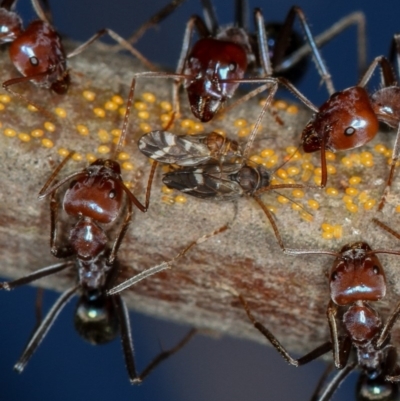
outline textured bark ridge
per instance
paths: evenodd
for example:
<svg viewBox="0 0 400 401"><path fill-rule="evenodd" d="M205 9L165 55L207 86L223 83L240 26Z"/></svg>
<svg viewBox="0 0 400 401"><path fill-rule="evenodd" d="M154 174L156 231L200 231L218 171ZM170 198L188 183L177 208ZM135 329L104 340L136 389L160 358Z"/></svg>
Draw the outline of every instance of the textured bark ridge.
<svg viewBox="0 0 400 401"><path fill-rule="evenodd" d="M164 193L161 182L162 168L155 177L150 209L145 215L137 210L117 257L124 266L120 281L174 256L191 241L233 220L232 228L194 248L171 269L154 276L125 291L124 296L131 308L157 316L256 340L266 342L250 324L236 297L224 288L230 287L243 294L257 317L292 351L305 352L329 337L325 311L329 298L326 272L334 260L328 256L285 256L279 248L271 227L262 211L252 198L242 198L235 202L213 202L189 198L176 198L179 193ZM1 273L9 277L20 277L39 268L56 262L49 252L49 200L39 201L36 195L62 157L63 149L73 150L77 153L61 173L60 178L83 167L95 158L108 156L116 131L122 127L123 109L133 71L141 70L132 59L110 53L94 46L70 63L73 83L67 96L59 96L27 84L15 88L36 104L45 108L54 116L52 121L40 112L31 111L24 102L3 92L0 96L0 152L1 166L0 221ZM367 241L373 248L400 249L400 244L372 224L371 219L376 217L390 223L396 229L396 210L399 179L395 182L383 213L375 212L387 176L390 153L377 144L383 144L390 149L394 139L394 132L380 133L371 144L362 149L329 156L328 190L304 189L303 193L286 189L264 194L263 199L273 211L286 247L338 250L346 243L361 240ZM132 184L133 192L143 201L150 164L138 151L135 142L145 131L160 128L166 119L171 91L171 80L142 79L138 85L125 151L127 160L121 162L125 179ZM288 155L288 147L298 146L301 131L310 116L309 111L277 102L274 108L285 124L281 125L269 113L264 120L252 152L274 172ZM211 123L202 125L194 121L188 109L186 96L182 96L183 118L175 123L173 131L179 133L223 130L232 138L248 133L260 109L258 101L252 100L221 116ZM291 180L314 185L320 163L318 154L295 157L274 174L281 183ZM399 300L398 257L381 255L388 281L388 296L379 304L385 317ZM75 279L73 271L40 280L37 285L61 290L71 286ZM19 76L3 52L0 61L1 80ZM284 198L279 196L284 194L305 207L309 214ZM66 233L71 223L62 216L62 230Z"/></svg>

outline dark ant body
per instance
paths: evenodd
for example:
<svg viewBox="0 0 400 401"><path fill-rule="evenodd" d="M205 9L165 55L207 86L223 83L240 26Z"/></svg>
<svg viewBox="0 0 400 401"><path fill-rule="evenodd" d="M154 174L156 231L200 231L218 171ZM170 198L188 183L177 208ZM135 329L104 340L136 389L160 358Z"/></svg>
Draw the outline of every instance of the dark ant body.
<svg viewBox="0 0 400 401"><path fill-rule="evenodd" d="M358 366L361 371L358 393L360 399L388 401L392 395L397 393L397 386L389 383L400 381L400 367L397 361L397 353L395 349L390 343L390 334L393 326L400 314L400 302L395 308L384 325L378 313L369 303L381 300L386 295L386 279L384 271L376 254L381 253L400 255L400 252L382 249L374 250L365 242L356 242L344 246L339 253L315 250L286 249L285 252L293 255L316 254L328 254L336 257L328 276L329 280L331 300L328 305L327 314L331 336L331 340L323 344L300 359L293 359L286 350L269 330L253 316L245 299L239 294L239 298L249 318L253 324L271 343L288 363L295 366L303 365L332 350L333 354L334 364L339 371L320 395L321 382L311 400L325 401L329 400L339 385L350 372ZM340 334L337 321L339 314L344 334ZM382 390L382 398L378 397L377 388ZM387 399L387 392L391 387L393 391ZM341 308L346 308L342 315Z"/></svg>
<svg viewBox="0 0 400 401"><path fill-rule="evenodd" d="M10 43L9 51L10 59L23 77L10 79L3 83L3 88L19 97L23 96L11 91L10 86L23 82L29 81L42 88L49 89L58 94L65 94L68 90L70 83L70 77L66 60L77 55L98 38L107 33L124 48L129 51L149 68L154 69L154 65L151 63L126 41L114 32L108 29L103 29L72 52L66 55L60 36L51 23L51 16L49 10L44 10L39 0L32 0L32 4L39 18L31 22L24 31L22 21L19 15L13 10L16 0L3 0L0 5L0 43ZM158 12L147 22L140 27L138 31L142 35L146 29L165 18L185 0L175 0Z"/></svg>
<svg viewBox="0 0 400 401"><path fill-rule="evenodd" d="M120 164L112 159L98 159L83 170L71 174L57 183L53 183L57 175L74 153L70 153L57 167L40 192L39 198L50 196L51 233L50 238L51 253L58 258L74 258L74 259L43 268L14 281L2 283L0 288L8 290L69 268L75 268L77 273L77 284L62 294L32 335L14 369L21 373L66 303L77 291L81 292L75 315L75 326L79 334L85 339L94 344L101 344L112 340L120 333L127 370L132 383L140 382L161 362L184 346L194 334L193 329L173 349L160 353L139 375L136 369L129 320L129 315L123 299L118 295L109 298L106 291L111 288L120 269L116 256L131 219L134 205L144 213L148 210L151 186L154 170L150 173L147 188L145 205L141 203L122 182ZM56 193L66 184L70 185L63 196L63 209L70 220L75 218L75 223L70 230L67 244L61 247L57 242L59 236L57 231L59 204ZM122 132L115 153L119 152L124 143L127 130L127 116L125 116ZM111 241L108 234L108 227L113 229L121 218L122 222L116 232L115 240Z"/></svg>
<svg viewBox="0 0 400 401"><path fill-rule="evenodd" d="M203 0L204 21L197 15L191 17L187 23L183 41L181 53L175 74L138 73L135 78L142 77L176 78L173 93L174 110L179 114L178 88L182 82L187 92L191 109L195 117L204 122L210 121L228 99L232 98L241 82L252 83L266 82L262 78L272 76L274 72L284 73L295 65L316 46L325 43L352 24L358 24L360 37L364 36L364 15L357 13L343 19L319 38L314 40L303 13L299 7L292 7L279 31L278 37L275 42L272 59L267 35L268 29L260 9L254 9L254 17L256 29L256 33L250 33L247 24L247 5L245 0L236 0L236 16L234 24L221 28L218 23L212 4L209 0ZM293 38L292 27L296 15L299 19L307 39L307 44L288 56L289 42ZM269 87L268 83L243 97L239 102L244 101ZM326 71L320 70L328 87L332 87L330 76ZM191 48L191 40L195 30L200 38ZM360 38L362 51L361 64L364 65L365 53L363 45L364 41ZM256 71L259 78L253 78L245 79L245 75ZM319 69L322 64L319 60L315 60Z"/></svg>

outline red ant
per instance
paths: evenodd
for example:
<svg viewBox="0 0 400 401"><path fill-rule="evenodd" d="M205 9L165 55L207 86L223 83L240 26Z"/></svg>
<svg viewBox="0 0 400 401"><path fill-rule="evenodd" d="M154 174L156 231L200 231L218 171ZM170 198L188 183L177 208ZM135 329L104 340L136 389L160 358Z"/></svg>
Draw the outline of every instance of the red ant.
<svg viewBox="0 0 400 401"><path fill-rule="evenodd" d="M254 327L264 335L288 363L295 366L301 366L332 350L335 367L340 370L330 383L326 387L322 395L318 395L319 387L312 400L325 401L330 399L339 385L350 372L358 366L362 370L362 374L360 394L365 394L368 390L373 388L372 384L378 385L382 383L400 381L400 366L397 362L397 354L395 349L390 343L390 334L393 326L400 314L400 302L395 308L384 325L377 311L368 304L381 300L386 295L386 277L380 262L376 255L380 253L400 255L400 252L383 249L372 250L366 242L356 242L344 246L339 253L330 251L316 250L286 249L286 253L296 255L321 254L331 255L336 258L328 275L331 299L327 308L327 315L332 339L318 347L306 355L298 359L293 358L270 331L254 317L244 297L230 290L237 295ZM341 335L338 326L337 319L339 312L345 334ZM344 314L340 312L343 307L348 307ZM378 399L382 400L387 398L372 398L372 392L369 399ZM356 351L350 358L351 350Z"/></svg>
<svg viewBox="0 0 400 401"><path fill-rule="evenodd" d="M10 86L24 82L29 81L42 88L49 89L58 94L66 94L70 84L70 76L67 67L66 60L77 55L101 36L108 34L125 49L129 51L149 68L155 70L155 66L120 36L110 29L103 29L72 52L66 55L60 36L54 28L51 22L51 16L49 10L44 10L39 0L32 0L32 4L39 18L31 22L24 31L21 18L13 10L16 0L3 0L0 5L0 43L10 43L9 51L10 59L23 77L9 79L2 84L4 89L23 99L23 96L11 90ZM143 34L146 29L165 18L185 0L175 0L156 14L138 30L138 36Z"/></svg>
<svg viewBox="0 0 400 401"><path fill-rule="evenodd" d="M297 7L291 8L281 29L271 58L267 35L267 29L260 9L255 9L254 14L256 34L249 33L245 16L246 12L246 5L244 0L236 0L236 20L234 24L227 27L221 28L218 23L211 2L207 0L202 0L204 16L204 21L197 15L191 17L187 23L182 45L181 53L175 74L161 73L141 73L135 74L135 78L141 77L156 78L173 78L177 79L174 85L173 94L174 110L179 114L178 90L183 80L187 92L191 109L195 117L204 122L211 120L225 102L233 96L241 82L251 83L266 82L259 79L272 76L275 71L283 72L291 68L313 49L325 43L352 24L358 24L360 40L362 50L364 42L363 38L365 21L363 14L353 14L345 18L318 38L314 39L301 9ZM290 55L286 55L288 48L295 16L299 18L308 43ZM322 74L328 88L333 88L330 76L324 69L324 65L316 58L317 67ZM238 102L242 102L268 88L268 83L245 96ZM245 74L258 69L260 78L244 79ZM201 38L190 48L191 40L195 29ZM361 65L364 65L365 51L361 50ZM313 52L315 58L317 53Z"/></svg>
<svg viewBox="0 0 400 401"><path fill-rule="evenodd" d="M400 88L389 61L383 55L374 59L357 85L337 92L330 90L331 94L330 98L318 108L301 94L289 83L283 79L276 80L288 87L301 101L315 113L312 118L303 130L301 140L304 151L308 153L317 151L321 151L321 166L322 172L321 187L325 187L327 182L326 150L334 151L349 150L363 146L374 138L378 131L380 121L397 130L396 138L393 150L391 167L385 191L379 206L379 211L383 208L386 193L391 185L393 180L394 172L399 155L400 112L398 106L400 95ZM370 95L365 88L377 67L381 69L383 80L383 88L377 90ZM400 35L395 35L394 39L399 53L400 51ZM316 47L312 52L320 53Z"/></svg>
<svg viewBox="0 0 400 401"><path fill-rule="evenodd" d="M147 187L145 204L141 203L122 182L120 165L113 159L98 159L83 170L75 172L58 182L54 183L55 178L74 153L70 153L56 168L39 193L39 198L51 197L50 204L51 230L50 241L51 253L58 258L74 257L74 259L45 267L17 280L2 283L1 288L8 290L69 268L75 268L78 276L78 284L63 293L34 332L14 368L19 372L23 371L29 360L47 333L56 318L68 301L77 291L81 292L75 315L75 327L83 338L94 344L101 344L110 341L120 332L127 369L131 383L140 382L161 362L184 346L194 334L193 329L171 350L163 352L152 361L141 374L136 371L128 312L121 296L108 297L106 293L113 284L120 269L116 256L131 219L133 204L144 213L148 210L154 168L150 174ZM59 236L57 231L59 202L56 196L59 190L66 184L70 184L63 197L63 208L67 215L77 220L69 232L68 242L64 247L56 243ZM104 226L114 227L119 218L122 222L115 239L111 244ZM119 152L124 143L127 130L127 115L115 153Z"/></svg>

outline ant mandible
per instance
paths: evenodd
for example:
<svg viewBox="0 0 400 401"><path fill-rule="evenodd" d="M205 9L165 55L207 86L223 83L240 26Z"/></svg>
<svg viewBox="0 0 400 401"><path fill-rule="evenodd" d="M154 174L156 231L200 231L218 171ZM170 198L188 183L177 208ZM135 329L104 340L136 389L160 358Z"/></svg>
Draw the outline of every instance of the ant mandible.
<svg viewBox="0 0 400 401"><path fill-rule="evenodd" d="M327 315L331 336L331 340L323 344L304 356L298 359L293 358L270 331L254 317L244 297L233 290L229 291L237 295L254 327L264 335L288 363L295 366L300 366L308 363L332 350L333 354L334 364L339 371L321 394L319 385L312 401L326 401L330 399L339 385L351 371L358 367L362 370L360 394L365 394L378 386L395 387L384 383L400 381L400 366L397 362L397 353L395 349L390 343L390 334L393 326L400 314L400 302L395 308L384 325L378 313L369 303L378 301L386 296L386 277L382 266L377 256L378 253L400 255L399 251L380 249L373 250L366 242L355 242L342 247L339 253L330 251L318 250L286 249L286 253L294 255L323 254L330 255L336 258L329 273L330 299L327 309ZM344 307L348 307L344 314L339 313L345 334L340 335L337 320L339 310ZM367 398L384 400L387 398ZM351 355L351 350L356 351Z"/></svg>
<svg viewBox="0 0 400 401"><path fill-rule="evenodd" d="M129 51L150 69L154 70L155 66L120 36L110 29L103 29L73 51L67 56L59 34L52 25L50 11L43 8L39 0L31 0L34 9L39 18L31 22L24 31L21 17L13 10L16 0L3 0L0 4L0 43L10 43L9 51L10 59L23 77L9 79L2 84L4 89L24 100L24 97L11 89L13 85L29 81L42 88L49 89L58 94L66 94L70 85L70 76L67 66L66 60L79 54L88 46L100 37L107 34L117 42L125 49ZM151 18L139 28L137 37L142 35L146 29L165 18L185 0L174 0Z"/></svg>
<svg viewBox="0 0 400 401"><path fill-rule="evenodd" d="M225 103L228 99L232 98L241 82L252 83L266 82L259 79L272 76L275 70L282 73L291 68L313 49L325 43L352 24L358 24L360 50L360 68L363 69L365 57L364 42L364 30L365 20L363 14L359 13L349 15L317 39L313 38L302 10L296 6L291 8L276 40L271 60L267 30L261 10L255 8L254 15L256 30L255 35L249 32L246 19L247 9L245 0L236 0L236 14L235 23L223 28L219 26L212 4L209 0L202 0L204 16L204 21L197 15L191 17L187 23L180 56L175 74L161 73L141 73L135 74L135 78L143 77L152 78L175 78L173 94L174 109L179 116L179 100L178 91L182 81L187 92L190 106L195 117L204 122L210 121ZM287 56L287 51L292 34L292 26L296 15L299 19L308 42L293 53ZM324 80L329 88L333 87L329 73L323 69L323 64L316 58L317 67L322 74ZM234 104L240 103L268 88L271 84L267 83L242 98ZM191 40L195 29L201 38L190 48ZM246 73L257 71L258 78L244 79ZM317 53L313 52L315 58Z"/></svg>
<svg viewBox="0 0 400 401"><path fill-rule="evenodd" d="M2 283L0 288L9 290L69 268L76 268L79 283L62 294L35 330L14 368L21 373L31 357L47 333L56 318L71 297L77 292L81 292L75 315L75 327L83 338L94 344L101 344L113 340L120 332L127 369L131 383L139 383L161 362L184 346L194 334L193 329L173 348L160 354L139 374L136 369L128 311L121 296L107 297L107 290L112 287L120 268L116 256L131 219L133 204L144 213L148 209L154 169L150 173L147 187L145 204L141 203L122 182L120 164L112 159L98 159L83 170L71 174L57 183L53 184L59 172L72 156L72 151L56 168L39 193L39 198L51 197L50 204L51 230L50 240L51 252L57 258L75 257L74 259L43 268L17 280ZM63 197L63 208L67 216L77 220L69 232L68 244L64 246L57 244L58 234L57 230L59 203L56 197L58 190L66 184L70 184ZM111 242L104 227L112 227L117 221L124 209L127 209L121 225L117 232L115 240ZM119 152L124 143L127 130L127 116L125 116L122 132L114 154Z"/></svg>

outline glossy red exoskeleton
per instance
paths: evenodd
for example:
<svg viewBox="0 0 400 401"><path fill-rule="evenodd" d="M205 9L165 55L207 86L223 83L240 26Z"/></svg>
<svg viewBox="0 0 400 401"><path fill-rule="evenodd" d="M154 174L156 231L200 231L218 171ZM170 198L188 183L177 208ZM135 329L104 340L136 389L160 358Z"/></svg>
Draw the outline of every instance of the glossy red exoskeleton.
<svg viewBox="0 0 400 401"><path fill-rule="evenodd" d="M60 171L74 153L70 153L57 167L40 192L39 198L51 197L50 206L51 228L50 242L51 252L55 257L69 260L43 268L14 281L1 283L0 288L7 290L26 284L69 268L76 270L77 284L63 293L55 303L41 323L37 326L14 368L21 373L66 303L75 293L81 292L75 314L75 327L82 337L93 344L101 344L111 341L120 333L127 370L132 383L139 383L161 362L184 346L194 334L193 329L173 348L160 354L139 374L136 369L128 311L120 295L107 296L107 290L113 286L121 266L116 258L120 246L131 219L134 205L144 213L148 210L154 168L150 174L147 187L145 204L141 203L122 181L120 164L113 159L98 159L86 168L71 174L57 183L55 180ZM60 246L60 237L66 237L65 232L59 229L63 221L58 217L60 206L59 197L62 196L62 207L67 220L69 229L66 241ZM127 130L127 118L126 116L115 154L117 155L124 143ZM59 193L68 185L63 195Z"/></svg>
<svg viewBox="0 0 400 401"><path fill-rule="evenodd" d="M113 31L109 29L102 29L86 42L67 55L60 36L52 25L50 12L42 7L40 0L31 0L39 19L32 21L24 30L22 19L13 9L16 0L3 0L0 5L0 43L10 43L9 50L10 59L23 77L9 79L3 83L3 88L20 97L22 96L12 91L10 86L23 82L29 81L42 88L49 89L58 94L65 94L68 90L70 83L70 76L67 66L67 59L76 56L97 39L105 34L109 35L125 49L129 51L149 68L154 69L154 65L150 62L126 41ZM146 29L165 18L185 0L174 0L142 25L137 32L136 38L142 35Z"/></svg>
<svg viewBox="0 0 400 401"><path fill-rule="evenodd" d="M400 315L400 302L384 324L378 313L370 304L384 298L386 294L386 281L385 272L376 254L382 253L400 255L400 252L383 249L373 250L366 242L356 242L343 246L339 253L319 250L285 249L286 253L296 255L317 254L325 254L334 256L335 260L328 274L329 279L330 299L327 309L327 315L331 336L331 340L323 344L303 357L295 360L268 329L254 317L244 297L239 295L240 300L249 318L253 324L271 343L288 363L295 366L303 365L332 350L333 354L334 364L339 371L328 385L321 391L321 383L312 399L314 401L326 401L330 399L339 385L350 372L357 367L361 370L361 375L358 394L363 399L389 400L392 395L397 393L398 385L390 383L400 381L400 366L397 361L397 353L395 348L390 345L390 331ZM379 393L374 393L378 388L382 389L382 398L379 398ZM340 319L341 326L337 326Z"/></svg>
<svg viewBox="0 0 400 401"><path fill-rule="evenodd" d="M396 163L399 157L400 107L400 88L389 61L383 55L374 59L357 85L337 92L332 91L331 95L327 101L318 108L302 95L297 92L296 96L315 113L303 131L301 140L304 151L308 153L321 151L321 166L322 172L321 187L325 187L327 182L326 149L334 152L353 149L363 146L375 137L379 128L380 121L397 130L393 151L391 166L385 191L385 195L393 180ZM365 88L377 67L380 67L383 80L383 87L370 94ZM394 38L398 51L400 51L400 35L395 35ZM381 210L385 199L384 195L379 206Z"/></svg>
<svg viewBox="0 0 400 401"><path fill-rule="evenodd" d="M260 83L265 82L260 78L271 77L276 70L281 74L295 66L305 56L310 53L310 49L323 44L353 23L358 25L360 38L364 36L364 16L360 13L350 15L316 39L312 35L302 10L297 7L292 7L276 36L276 24L273 24L274 48L271 55L270 43L268 39L268 24L264 23L264 18L260 9L254 9L254 16L256 31L253 35L247 27L247 6L244 0L236 0L236 16L234 24L223 27L219 26L211 1L203 0L204 21L197 15L191 17L187 23L182 45L181 53L175 74L139 73L135 77L168 78L177 78L173 92L173 99L175 111L179 114L178 88L182 82L187 92L190 106L195 117L204 122L210 121L228 99L232 98L241 82L252 83ZM293 38L292 27L296 15L299 19L308 43L288 55L289 42ZM322 73L327 86L331 87L330 75L322 69L320 61L316 59L317 66ZM241 101L246 100L269 87L268 83L247 94ZM191 41L195 30L200 37L191 48ZM252 73L258 77L245 79L247 73ZM365 52L362 50L361 64L365 58ZM364 40L360 39L362 49Z"/></svg>

